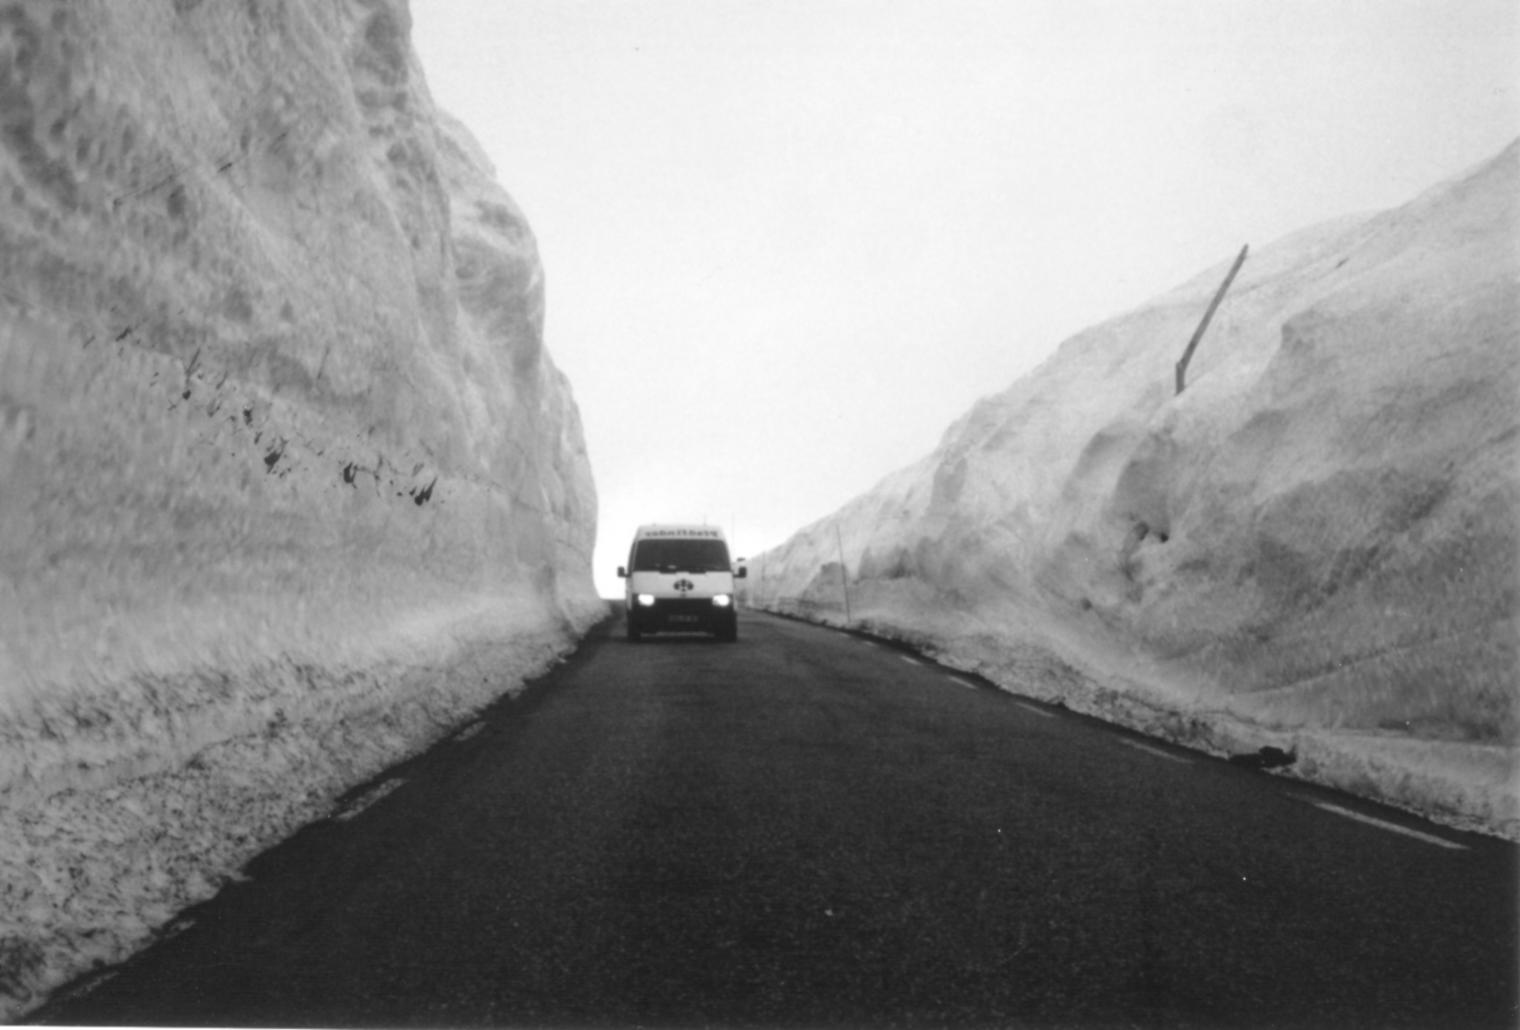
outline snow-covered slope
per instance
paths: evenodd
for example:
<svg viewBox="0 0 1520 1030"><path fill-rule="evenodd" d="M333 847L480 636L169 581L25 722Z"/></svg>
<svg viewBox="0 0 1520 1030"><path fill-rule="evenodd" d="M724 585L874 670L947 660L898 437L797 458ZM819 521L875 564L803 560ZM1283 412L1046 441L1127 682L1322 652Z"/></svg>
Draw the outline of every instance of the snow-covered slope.
<svg viewBox="0 0 1520 1030"><path fill-rule="evenodd" d="M855 622L916 641L1017 691L1041 694L1213 752L1296 748L1295 773L1509 836L1520 835L1514 774L1517 668L1517 505L1520 501L1520 217L1520 143L1489 162L1393 211L1321 225L1252 252L1192 361L1184 393L1174 393L1174 365L1224 275L1224 264L1143 307L1072 337L1043 365L951 426L935 452L752 563L751 602L833 621L843 618L842 552Z"/></svg>
<svg viewBox="0 0 1520 1030"><path fill-rule="evenodd" d="M97 959L118 957L182 905L205 896L252 853L329 806L337 794L434 738L554 660L603 612L589 573L596 503L573 397L542 347L543 283L533 235L466 130L434 110L411 49L405 0L341 0L248 4L155 0L10 5L0 17L0 728L0 1019L39 999L36 992Z"/></svg>

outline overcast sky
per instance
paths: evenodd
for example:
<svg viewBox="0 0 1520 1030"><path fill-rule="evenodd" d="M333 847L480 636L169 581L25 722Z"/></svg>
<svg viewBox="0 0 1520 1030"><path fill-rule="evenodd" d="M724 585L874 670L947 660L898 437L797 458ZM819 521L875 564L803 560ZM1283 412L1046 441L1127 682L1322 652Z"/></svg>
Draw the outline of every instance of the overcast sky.
<svg viewBox="0 0 1520 1030"><path fill-rule="evenodd" d="M548 279L546 346L571 379L583 418L601 506L596 582L610 596L635 525L648 521L706 520L726 527L739 555L770 547L933 449L944 429L979 397L1004 389L1078 330L1129 309L1235 254L1331 216L1390 207L1496 153L1520 132L1520 3L1497 0L412 0L414 40L435 100L473 130L536 232Z"/></svg>

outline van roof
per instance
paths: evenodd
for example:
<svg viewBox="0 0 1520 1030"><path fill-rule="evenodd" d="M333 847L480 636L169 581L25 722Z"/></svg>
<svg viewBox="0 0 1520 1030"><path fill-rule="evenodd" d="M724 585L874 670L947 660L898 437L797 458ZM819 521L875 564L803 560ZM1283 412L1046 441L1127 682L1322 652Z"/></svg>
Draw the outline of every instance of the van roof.
<svg viewBox="0 0 1520 1030"><path fill-rule="evenodd" d="M689 524L646 524L638 527L634 540L649 538L690 538L725 539L722 529L717 526Z"/></svg>

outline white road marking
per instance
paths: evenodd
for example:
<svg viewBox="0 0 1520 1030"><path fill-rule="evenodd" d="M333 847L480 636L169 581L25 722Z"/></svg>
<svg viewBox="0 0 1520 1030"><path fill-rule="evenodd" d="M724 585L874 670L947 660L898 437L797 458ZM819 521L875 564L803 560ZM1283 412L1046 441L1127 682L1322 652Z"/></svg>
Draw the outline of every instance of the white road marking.
<svg viewBox="0 0 1520 1030"><path fill-rule="evenodd" d="M175 938L194 927L196 923L194 919L186 917L173 921L161 931L159 939L163 941Z"/></svg>
<svg viewBox="0 0 1520 1030"><path fill-rule="evenodd" d="M1055 718L1055 714L1046 710L1027 703L1014 701L1017 706L1037 715L1047 718Z"/></svg>
<svg viewBox="0 0 1520 1030"><path fill-rule="evenodd" d="M899 659L911 665L919 666L923 663L908 655L899 655Z"/></svg>
<svg viewBox="0 0 1520 1030"><path fill-rule="evenodd" d="M485 724L481 721L477 721L472 723L454 735L455 742L462 742L467 741L472 738L484 729Z"/></svg>
<svg viewBox="0 0 1520 1030"><path fill-rule="evenodd" d="M873 641L868 639L860 638L860 643L873 648L879 646Z"/></svg>
<svg viewBox="0 0 1520 1030"><path fill-rule="evenodd" d="M399 778L394 778L384 782L353 801L334 817L339 821L349 821L403 785L406 780Z"/></svg>
<svg viewBox="0 0 1520 1030"><path fill-rule="evenodd" d="M1175 762L1183 764L1192 764L1190 759L1143 743L1125 738L1120 738L1121 743L1132 748Z"/></svg>
<svg viewBox="0 0 1520 1030"><path fill-rule="evenodd" d="M1432 844L1454 850L1467 850L1466 846L1461 844L1352 811L1327 802L1313 801L1312 804L1321 809L1344 817Z"/></svg>
<svg viewBox="0 0 1520 1030"><path fill-rule="evenodd" d="M100 987L118 977L120 969L107 969L97 974L92 978L84 981L72 990L64 990L59 997L66 1002L74 1002L87 997Z"/></svg>
<svg viewBox="0 0 1520 1030"><path fill-rule="evenodd" d="M954 676L948 677L950 681L964 687L975 690L979 688L974 684L962 678Z"/></svg>

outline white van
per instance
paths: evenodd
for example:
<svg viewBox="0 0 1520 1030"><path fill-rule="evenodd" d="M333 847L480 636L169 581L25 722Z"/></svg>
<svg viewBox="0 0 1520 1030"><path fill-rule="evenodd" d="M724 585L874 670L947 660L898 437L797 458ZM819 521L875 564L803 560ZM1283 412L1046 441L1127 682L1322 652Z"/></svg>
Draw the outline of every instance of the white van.
<svg viewBox="0 0 1520 1030"><path fill-rule="evenodd" d="M625 596L628 640L639 641L644 634L666 631L706 631L729 643L737 640L735 579L747 575L742 566L735 572L731 563L728 547L721 529L711 526L650 524L639 527L632 543L627 567L619 567L618 576L626 580Z"/></svg>

